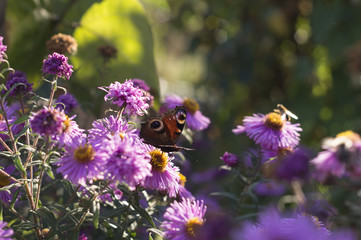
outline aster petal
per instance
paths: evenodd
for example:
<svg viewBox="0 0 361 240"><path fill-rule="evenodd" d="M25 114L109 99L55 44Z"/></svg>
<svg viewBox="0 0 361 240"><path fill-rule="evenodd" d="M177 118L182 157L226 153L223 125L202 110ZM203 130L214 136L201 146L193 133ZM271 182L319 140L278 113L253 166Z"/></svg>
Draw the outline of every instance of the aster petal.
<svg viewBox="0 0 361 240"><path fill-rule="evenodd" d="M210 120L209 118L205 116L198 110L193 114L189 113L187 116L186 122L190 129L199 131L202 130L206 129L209 125L211 121Z"/></svg>

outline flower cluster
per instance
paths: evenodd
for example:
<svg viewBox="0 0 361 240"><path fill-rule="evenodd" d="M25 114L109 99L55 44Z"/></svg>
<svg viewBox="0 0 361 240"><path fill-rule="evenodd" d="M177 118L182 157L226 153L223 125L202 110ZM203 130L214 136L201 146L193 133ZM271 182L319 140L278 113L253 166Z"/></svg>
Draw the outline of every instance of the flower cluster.
<svg viewBox="0 0 361 240"><path fill-rule="evenodd" d="M123 83L116 82L111 84L107 87L99 87L103 90L108 93L104 96L105 101L110 100L114 104L124 109L124 113L130 115L138 115L142 116L145 113L147 113L147 109L150 105L146 102L150 100L150 98L146 96L146 92L138 87L134 87L133 81L128 80Z"/></svg>
<svg viewBox="0 0 361 240"><path fill-rule="evenodd" d="M65 114L69 115L74 109L78 107L78 103L76 99L73 94L67 93L69 94L64 94L59 96L56 101L56 108L59 110L63 110Z"/></svg>
<svg viewBox="0 0 361 240"><path fill-rule="evenodd" d="M50 55L49 53L48 58L43 60L43 66L42 71L44 76L48 74L64 78L69 79L73 71L72 66L68 64L68 58L62 54L60 54L56 52L54 52L54 53Z"/></svg>
<svg viewBox="0 0 361 240"><path fill-rule="evenodd" d="M20 71L15 71L15 72L8 75L8 78L5 86L9 92L10 88L11 90L9 94L9 96L23 96L30 92L32 92L32 83L29 83L26 77L25 73L24 73ZM12 90L11 88L14 86L15 86ZM5 92L6 91L3 91L3 95ZM17 86L14 85L18 84L17 85Z"/></svg>

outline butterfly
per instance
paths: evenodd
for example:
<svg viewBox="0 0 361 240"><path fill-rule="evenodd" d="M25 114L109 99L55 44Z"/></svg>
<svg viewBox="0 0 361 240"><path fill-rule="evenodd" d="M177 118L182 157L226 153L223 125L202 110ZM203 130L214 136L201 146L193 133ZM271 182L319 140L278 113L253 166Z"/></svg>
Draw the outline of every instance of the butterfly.
<svg viewBox="0 0 361 240"><path fill-rule="evenodd" d="M184 106L177 106L176 108L164 114L160 117L156 117L150 118L145 122L141 124L140 136L145 143L152 145L160 149L165 152L170 152L182 150L192 150L187 148L181 147L175 145L179 138L186 122L187 113Z"/></svg>

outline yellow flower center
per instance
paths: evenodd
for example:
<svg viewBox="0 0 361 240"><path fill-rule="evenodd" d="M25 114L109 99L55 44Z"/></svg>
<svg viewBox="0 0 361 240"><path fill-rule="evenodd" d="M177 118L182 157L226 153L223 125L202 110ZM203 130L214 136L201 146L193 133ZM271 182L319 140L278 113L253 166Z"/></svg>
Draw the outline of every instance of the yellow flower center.
<svg viewBox="0 0 361 240"><path fill-rule="evenodd" d="M336 137L345 137L349 139L354 142L361 140L360 134L359 136L357 133L356 133L350 130L346 131L345 131L337 134Z"/></svg>
<svg viewBox="0 0 361 240"><path fill-rule="evenodd" d="M73 155L75 160L79 163L87 163L93 160L94 158L95 152L92 146L87 144L82 145L84 146L80 146L74 150L74 155Z"/></svg>
<svg viewBox="0 0 361 240"><path fill-rule="evenodd" d="M281 117L281 115L277 113L273 112L268 114L267 113L265 120L265 124L266 126L271 128L275 130L279 130L283 127L284 121Z"/></svg>
<svg viewBox="0 0 361 240"><path fill-rule="evenodd" d="M193 114L197 111L199 110L199 104L193 99L189 98L185 98L183 102L184 107L186 108L187 112L189 112Z"/></svg>
<svg viewBox="0 0 361 240"><path fill-rule="evenodd" d="M0 188L4 187L10 184L11 182L10 178L3 173L0 172Z"/></svg>
<svg viewBox="0 0 361 240"><path fill-rule="evenodd" d="M183 174L179 173L180 180L179 181L182 186L185 186L185 184L187 180L185 176Z"/></svg>
<svg viewBox="0 0 361 240"><path fill-rule="evenodd" d="M125 136L125 133L123 132L119 132L119 135L122 140L124 140Z"/></svg>
<svg viewBox="0 0 361 240"><path fill-rule="evenodd" d="M67 131L69 128L70 124L70 120L68 116L66 114L66 119L63 123L63 132L67 132Z"/></svg>
<svg viewBox="0 0 361 240"><path fill-rule="evenodd" d="M199 227L203 225L203 221L198 218L199 217L195 217L188 220L188 222L186 224L186 232L188 236L192 239L196 239L196 232Z"/></svg>
<svg viewBox="0 0 361 240"><path fill-rule="evenodd" d="M4 118L2 114L0 114L0 121L4 120Z"/></svg>
<svg viewBox="0 0 361 240"><path fill-rule="evenodd" d="M151 158L152 171L153 170L155 170L160 172L164 172L166 167L168 163L168 158L167 154L166 154L159 149L155 149L150 152Z"/></svg>

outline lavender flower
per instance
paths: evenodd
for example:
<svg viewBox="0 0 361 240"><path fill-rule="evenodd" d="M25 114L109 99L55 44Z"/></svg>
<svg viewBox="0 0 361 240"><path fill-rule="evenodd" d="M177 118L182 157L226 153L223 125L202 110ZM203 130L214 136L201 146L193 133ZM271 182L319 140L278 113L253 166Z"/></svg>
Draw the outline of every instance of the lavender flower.
<svg viewBox="0 0 361 240"><path fill-rule="evenodd" d="M108 173L113 180L117 180L121 183L126 183L132 189L139 185L143 185L146 178L147 177L152 175L151 171L152 167L150 163L150 155L146 152L144 148L141 144L141 141L137 141L132 138L126 138L122 139L120 135L113 135L108 143L107 141L107 155L108 153L106 168Z"/></svg>
<svg viewBox="0 0 361 240"><path fill-rule="evenodd" d="M273 181L268 181L270 182L260 182L255 185L253 189L254 193L260 196L280 196L285 193L286 189L286 187L281 183Z"/></svg>
<svg viewBox="0 0 361 240"><path fill-rule="evenodd" d="M13 124L19 116L18 116L17 112L20 108L20 104L17 103L10 106L5 102L4 103L4 107L5 113L8 119L8 121L11 126L10 128L13 134L18 134L24 127L24 123L18 124ZM8 132L8 127L4 117L1 113L0 115L0 132ZM9 135L4 133L0 133L0 136L3 141L7 141L9 139ZM3 147L0 143L0 151L1 149L2 151Z"/></svg>
<svg viewBox="0 0 361 240"><path fill-rule="evenodd" d="M42 136L58 135L62 133L63 131L63 124L67 119L65 114L56 109L52 107L48 108L49 107L44 107L44 108L35 113L33 113L30 117L30 125L32 129L33 132L37 133Z"/></svg>
<svg viewBox="0 0 361 240"><path fill-rule="evenodd" d="M206 211L206 207L203 203L203 201L192 201L188 199L182 199L182 202L173 202L166 210L163 216L165 220L162 222L161 226L164 230L164 236L168 239L186 240L197 239L197 233L202 226L204 222L204 215Z"/></svg>
<svg viewBox="0 0 361 240"><path fill-rule="evenodd" d="M176 95L170 95L172 96L167 96L165 99L165 103L168 108L175 108L176 106L183 105L186 109L187 113L187 117L186 122L190 129L195 130L197 131L206 129L209 125L210 123L210 119L202 114L200 110L199 109L199 105L195 100L190 98L186 98L182 99L182 98Z"/></svg>
<svg viewBox="0 0 361 240"><path fill-rule="evenodd" d="M73 139L78 138L85 138L86 136L83 129L80 129L77 123L72 120L76 117L74 116L73 115L70 119L67 115L65 115L66 117L65 122L64 120L62 124L63 128L61 134L52 135L53 139L57 140L59 147L62 147L63 145L67 145L72 143Z"/></svg>
<svg viewBox="0 0 361 240"><path fill-rule="evenodd" d="M73 71L73 66L69 65L68 62L68 58L62 54L60 54L55 52L51 55L48 55L48 59L44 59L43 62L43 66L42 71L44 76L48 74L50 74L54 75L58 77L62 77L68 79L69 79Z"/></svg>
<svg viewBox="0 0 361 240"><path fill-rule="evenodd" d="M89 131L89 141L95 146L106 144L106 142L110 140L112 135L119 135L122 139L129 137L135 139L139 139L139 137L136 129L121 118L118 118L112 115L102 119L97 120L92 123L92 127Z"/></svg>
<svg viewBox="0 0 361 240"><path fill-rule="evenodd" d="M154 98L151 93L151 88L147 85L145 81L141 79L135 78L136 79L131 79L132 82L134 87L137 87L145 91L146 93L146 97L147 97L150 99L146 102L150 105L148 106L152 106L154 101Z"/></svg>
<svg viewBox="0 0 361 240"><path fill-rule="evenodd" d="M179 173L179 168L174 166L173 167L172 158L168 154L150 145L146 146L147 151L150 156L150 162L152 166L152 176L148 176L145 180L143 186L147 188L163 191L167 191L170 197L176 197L178 193L179 189L179 182L180 178Z"/></svg>
<svg viewBox="0 0 361 240"><path fill-rule="evenodd" d="M30 92L32 91L32 86L33 84L28 82L28 81L25 74L23 72L19 71L15 71L14 73L9 74L6 84L7 85L5 85L8 91L16 84L21 83L13 89L11 91L9 94L9 96L25 95ZM4 90L3 89L2 94L5 94L6 91Z"/></svg>
<svg viewBox="0 0 361 240"><path fill-rule="evenodd" d="M291 124L291 122L285 119L284 116L277 112L271 112L266 115L260 114L254 114L253 116L249 116L245 117L243 121L243 125L237 126L238 127L232 131L236 134L245 133L252 139L263 148L272 150L276 150L280 148L293 148L297 146L300 140L299 137L299 132L303 130L300 128L300 124Z"/></svg>
<svg viewBox="0 0 361 240"><path fill-rule="evenodd" d="M238 165L238 159L236 155L232 153L225 152L223 156L220 158L227 166L234 167Z"/></svg>
<svg viewBox="0 0 361 240"><path fill-rule="evenodd" d="M317 173L317 177L320 181L324 181L330 176L340 177L347 176L352 177L358 179L361 177L361 164L359 160L361 156L361 137L357 134L351 131L348 131L337 134L336 138L328 138L323 141L322 147L324 151L319 152L317 156L311 161L316 167Z"/></svg>
<svg viewBox="0 0 361 240"><path fill-rule="evenodd" d="M149 101L149 97L146 96L146 92L139 88L133 86L133 81L127 80L122 84L116 81L116 82L111 84L107 87L99 87L99 89L103 90L108 93L104 96L104 101L111 100L112 104L115 104L120 107L124 107L124 112L129 115L138 115L142 116L145 113L147 113L147 109L150 105L146 102Z"/></svg>
<svg viewBox="0 0 361 240"><path fill-rule="evenodd" d="M58 160L57 164L59 167L56 172L62 173L65 179L68 179L75 184L86 185L86 180L93 178L98 179L102 179L104 171L105 163L107 155L103 152L95 148L90 144L86 143L86 138L75 138L72 143L64 146L65 150L63 154Z"/></svg>
<svg viewBox="0 0 361 240"><path fill-rule="evenodd" d="M3 45L3 38L4 37L0 36L0 64L4 59L5 53L7 49L7 46L5 45Z"/></svg>
<svg viewBox="0 0 361 240"><path fill-rule="evenodd" d="M259 223L255 225L249 223L245 225L242 231L235 235L234 239L255 240L268 240L281 239L304 240L310 240L317 239L324 240L329 239L330 232L316 219L314 217L298 215L298 216L290 218L282 218L278 212L272 209L265 212L260 215L259 219Z"/></svg>
<svg viewBox="0 0 361 240"><path fill-rule="evenodd" d="M179 188L178 195L180 199L184 198L185 199L191 199L189 200L194 201L195 199L193 195L185 188L185 184L187 179L186 178L183 174L179 173Z"/></svg>
<svg viewBox="0 0 361 240"><path fill-rule="evenodd" d="M6 225L7 227L7 222L1 221L0 222L0 239L3 240L10 240L14 239L12 237L14 233L14 231L13 230L9 228L10 229L5 229Z"/></svg>
<svg viewBox="0 0 361 240"><path fill-rule="evenodd" d="M73 94L67 93L69 94L64 94L60 96L59 97L56 101L56 108L61 111L62 110L64 110L65 114L67 114L67 115L71 113L73 109L74 109L78 107L78 103L76 99Z"/></svg>

